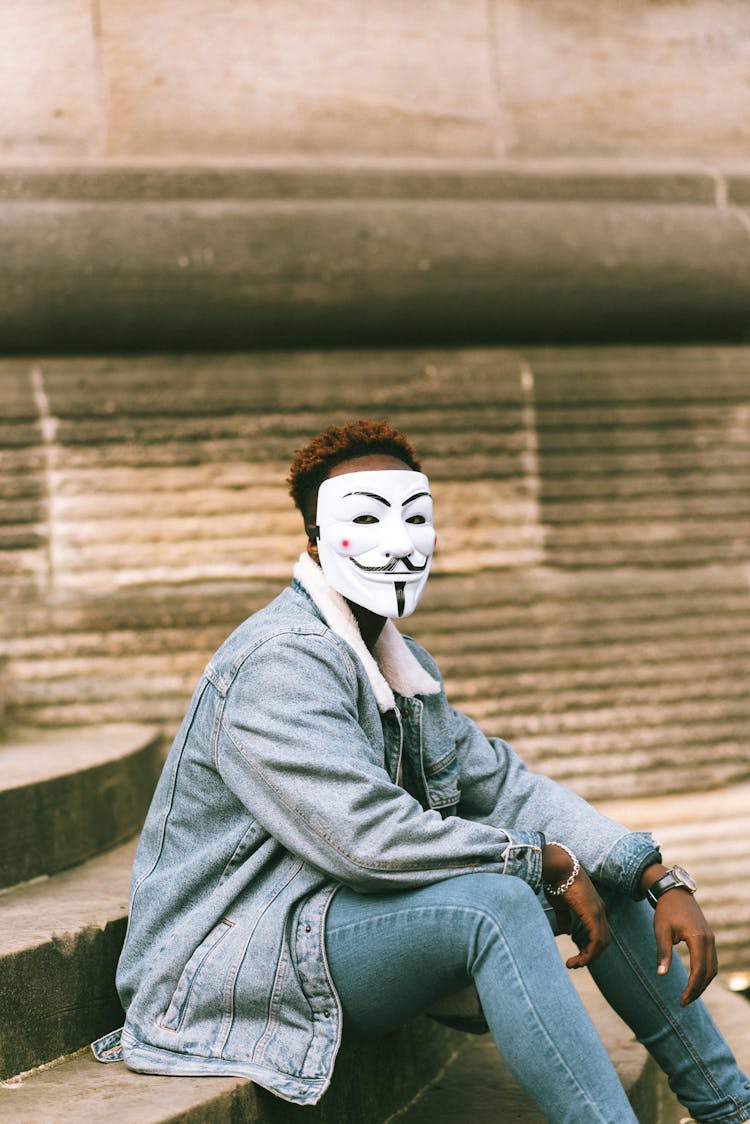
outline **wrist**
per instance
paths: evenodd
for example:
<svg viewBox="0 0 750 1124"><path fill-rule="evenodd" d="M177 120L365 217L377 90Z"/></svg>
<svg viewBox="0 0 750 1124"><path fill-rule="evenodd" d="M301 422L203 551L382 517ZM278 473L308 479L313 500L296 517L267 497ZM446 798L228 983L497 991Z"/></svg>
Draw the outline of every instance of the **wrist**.
<svg viewBox="0 0 750 1124"><path fill-rule="evenodd" d="M664 895L674 890L681 890L691 895L695 894L697 887L695 880L684 868L675 865L668 869L660 876L657 871L657 876L648 882L645 893L646 898L654 908Z"/></svg>
<svg viewBox="0 0 750 1124"><path fill-rule="evenodd" d="M663 863L655 863L646 867L641 876L639 883L639 890L642 895L645 895L650 886L662 876L667 873L668 869Z"/></svg>
<svg viewBox="0 0 750 1124"><path fill-rule="evenodd" d="M545 844L542 854L542 879L545 884L554 884L565 880L572 871L574 863L570 853L559 844L555 842Z"/></svg>
<svg viewBox="0 0 750 1124"><path fill-rule="evenodd" d="M551 842L545 846L543 853L543 887L548 897L556 897L561 896L568 890L579 875L581 869L578 859L566 845L558 842Z"/></svg>

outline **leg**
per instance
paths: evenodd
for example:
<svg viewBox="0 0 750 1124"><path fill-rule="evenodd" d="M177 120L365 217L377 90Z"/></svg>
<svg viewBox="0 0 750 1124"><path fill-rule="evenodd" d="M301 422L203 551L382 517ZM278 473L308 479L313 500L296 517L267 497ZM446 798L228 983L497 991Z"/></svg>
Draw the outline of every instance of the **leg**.
<svg viewBox="0 0 750 1124"><path fill-rule="evenodd" d="M750 1086L702 1002L698 1000L682 1009L679 1000L686 983L686 970L676 954L667 977L657 976L652 908L645 902L634 902L619 894L601 890L606 905L611 937L610 946L589 968L599 988L612 1007L628 1024L668 1076L670 1085L678 1099L698 1121L714 1124L737 1124L750 1119Z"/></svg>
<svg viewBox="0 0 750 1124"><path fill-rule="evenodd" d="M510 1069L553 1124L628 1124L636 1120L609 1058L561 962L544 910L532 890L518 878L494 874L459 876L419 890L395 894L361 895L342 887L331 904L326 926L326 947L331 974L343 1006L345 1026L359 1034L382 1033L474 980L493 1036Z"/></svg>

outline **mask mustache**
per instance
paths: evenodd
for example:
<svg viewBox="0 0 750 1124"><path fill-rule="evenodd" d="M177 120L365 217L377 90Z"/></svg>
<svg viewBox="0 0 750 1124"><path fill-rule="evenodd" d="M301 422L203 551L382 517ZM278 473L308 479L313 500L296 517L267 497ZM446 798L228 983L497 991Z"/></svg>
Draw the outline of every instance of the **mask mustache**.
<svg viewBox="0 0 750 1124"><path fill-rule="evenodd" d="M403 564L407 571L413 573L420 573L424 571L427 565L427 560L421 565L414 564L406 557L392 559L382 566L366 566L358 562L353 558L349 559L361 570L370 573L393 573L398 568L399 564Z"/></svg>

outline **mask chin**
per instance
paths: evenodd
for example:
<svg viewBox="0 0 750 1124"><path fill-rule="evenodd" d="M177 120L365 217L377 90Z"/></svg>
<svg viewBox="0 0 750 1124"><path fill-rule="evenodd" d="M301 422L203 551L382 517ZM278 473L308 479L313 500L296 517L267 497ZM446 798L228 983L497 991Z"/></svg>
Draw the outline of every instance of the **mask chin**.
<svg viewBox="0 0 750 1124"><path fill-rule="evenodd" d="M411 615L417 607L429 573L432 558L427 557L424 569L417 579L411 576L406 580L397 578L387 579L382 575L371 577L359 570L351 559L341 556L321 541L318 545L319 560L324 574L330 585L350 601L384 617L401 618Z"/></svg>

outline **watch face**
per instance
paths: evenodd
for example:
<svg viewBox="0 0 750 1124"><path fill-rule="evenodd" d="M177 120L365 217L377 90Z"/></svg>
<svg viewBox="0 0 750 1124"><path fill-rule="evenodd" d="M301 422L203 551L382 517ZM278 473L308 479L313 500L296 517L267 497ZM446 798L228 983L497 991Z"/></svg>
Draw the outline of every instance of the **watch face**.
<svg viewBox="0 0 750 1124"><path fill-rule="evenodd" d="M696 882L688 872L683 868L678 866L672 867L672 872L677 880L688 890L692 893L696 893L697 887Z"/></svg>

